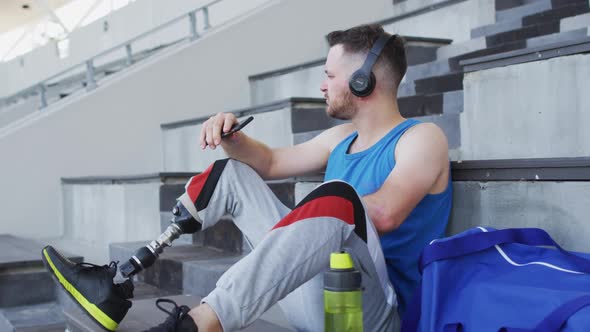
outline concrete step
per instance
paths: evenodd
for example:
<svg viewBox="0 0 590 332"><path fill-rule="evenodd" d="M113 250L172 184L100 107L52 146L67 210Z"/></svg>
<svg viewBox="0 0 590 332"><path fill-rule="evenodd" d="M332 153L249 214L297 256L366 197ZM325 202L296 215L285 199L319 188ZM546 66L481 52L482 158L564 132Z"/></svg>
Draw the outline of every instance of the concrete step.
<svg viewBox="0 0 590 332"><path fill-rule="evenodd" d="M427 38L408 36L404 36L405 42L407 65L412 66L426 63L434 61L437 56L437 51L440 47L444 47L453 42L449 39Z"/></svg>
<svg viewBox="0 0 590 332"><path fill-rule="evenodd" d="M41 251L44 246L42 243L32 240L4 234L0 236L0 289L2 289L0 296L0 307L13 307L29 305L53 301L56 299L56 289L51 276L44 267L41 258ZM65 252L64 255L74 261L81 261L82 257Z"/></svg>
<svg viewBox="0 0 590 332"><path fill-rule="evenodd" d="M589 33L589 28L585 27L580 29L562 32L552 34L538 37L531 38L527 40L527 48L533 48L551 44L558 43L571 40L579 40L583 38L588 37Z"/></svg>
<svg viewBox="0 0 590 332"><path fill-rule="evenodd" d="M453 113L457 114L462 112L463 98L463 92L459 90L449 92L425 95L416 95L398 98L398 104L401 114L405 117L415 117Z"/></svg>
<svg viewBox="0 0 590 332"><path fill-rule="evenodd" d="M195 245L177 245L165 249L164 253L155 261L154 265L140 273L136 276L137 280L167 291L182 293L190 293L183 288L185 284L192 290L201 290L207 287L198 285L189 285L189 281L194 282L203 283L207 286L212 282L204 276L211 276L210 270L206 268L197 269L193 267L185 269L185 264L189 262L196 262L203 266L214 266L219 265L216 261L221 259L223 262L236 261L243 255L236 253L226 253L212 248ZM133 242L129 243L115 243L110 246L111 252L111 259L123 262L127 261L138 249L146 244L145 242ZM227 269L232 264L226 264ZM211 268L215 271L215 266Z"/></svg>
<svg viewBox="0 0 590 332"><path fill-rule="evenodd" d="M550 34L559 32L559 20L554 20L534 25L526 26L522 28L508 31L492 35L486 37L486 43L489 48L513 42L524 40L531 38Z"/></svg>
<svg viewBox="0 0 590 332"><path fill-rule="evenodd" d="M496 11L497 11L518 7L538 1L539 0L495 0L495 7Z"/></svg>
<svg viewBox="0 0 590 332"><path fill-rule="evenodd" d="M472 37L472 39L464 42L449 45L441 47L437 50L437 59L441 60L443 59L447 59L451 57L470 52L486 48L486 39L483 37Z"/></svg>
<svg viewBox="0 0 590 332"><path fill-rule="evenodd" d="M132 306L116 331L125 332L137 332L146 330L163 322L169 316L155 306L156 297L152 299L134 300ZM251 325L239 331L258 332L280 332L293 331L284 317L281 311L277 308L273 308L266 313ZM100 332L105 331L100 327L94 321L79 310L67 310L64 312L66 319L67 327L70 332ZM170 296L165 298L173 300L180 305L187 305L191 307L197 306L200 302L201 297L195 296Z"/></svg>
<svg viewBox="0 0 590 332"><path fill-rule="evenodd" d="M412 96L416 94L415 90L415 86L413 81L410 82L402 81L399 86L398 88L397 95L398 98Z"/></svg>
<svg viewBox="0 0 590 332"><path fill-rule="evenodd" d="M585 13L587 14L583 14L565 18L560 21L560 31L562 32L586 28L590 27L590 13Z"/></svg>
<svg viewBox="0 0 590 332"><path fill-rule="evenodd" d="M500 33L517 29L524 27L523 26L521 17L515 19L496 22L496 23L475 28L471 30L471 38L478 38Z"/></svg>
<svg viewBox="0 0 590 332"><path fill-rule="evenodd" d="M541 12L552 8L552 4L551 0L539 0L534 2L524 4L520 6L496 11L496 22L505 21L510 21L521 18L525 16Z"/></svg>
<svg viewBox="0 0 590 332"><path fill-rule="evenodd" d="M244 118L250 115L254 115L254 121L242 130L246 133L256 139L266 143L272 148L292 145L297 136L312 131L326 129L345 122L328 117L325 112L326 106L324 99L306 98L291 98L283 100L239 110L233 111L239 118ZM212 151L208 149L204 151L197 146L201 125L208 117L206 118L199 118L160 125L162 129L164 170L173 172L182 171L204 171L213 161L227 157L221 149Z"/></svg>
<svg viewBox="0 0 590 332"><path fill-rule="evenodd" d="M203 297L209 294L216 286L217 281L229 268L244 256L232 256L232 257L213 259L205 259L197 261L192 261L186 262L183 266L183 290L184 294L191 294Z"/></svg>
<svg viewBox="0 0 590 332"><path fill-rule="evenodd" d="M66 327L64 316L60 305L55 302L48 302L38 304L0 309L0 331L7 332L63 332Z"/></svg>
<svg viewBox="0 0 590 332"><path fill-rule="evenodd" d="M564 19L565 18L587 13L590 11L589 5L588 1L584 1L581 2L569 1L564 5L545 11L535 14L527 16L522 18L523 27L526 26L540 24L551 21Z"/></svg>
<svg viewBox="0 0 590 332"><path fill-rule="evenodd" d="M406 74L401 82L406 83L412 83L416 80L428 77L437 76L451 73L451 68L448 59L440 59L432 62L414 66L408 67Z"/></svg>
<svg viewBox="0 0 590 332"><path fill-rule="evenodd" d="M460 115L461 114L449 114L442 114L417 117L415 118L424 122L430 122L434 123L440 127L443 131L447 137L449 148L449 150L456 150L461 147ZM448 155L453 156L453 152L450 151Z"/></svg>
<svg viewBox="0 0 590 332"><path fill-rule="evenodd" d="M420 79L415 81L415 88L417 94L430 94L446 92L451 91L462 90L463 86L463 72L457 72L444 75L431 77Z"/></svg>
<svg viewBox="0 0 590 332"><path fill-rule="evenodd" d="M590 158L517 159L499 160L476 160L456 162L452 163L454 196L452 213L447 233L451 235L476 226L489 226L500 228L539 227L549 232L559 244L570 250L590 252L590 245L587 240L590 235L590 225L587 221L590 210L590 200L587 193L590 189Z"/></svg>
<svg viewBox="0 0 590 332"><path fill-rule="evenodd" d="M258 105L294 96L320 98L324 96L318 88L325 77L324 69L325 59L318 59L312 61L271 71L249 76L251 100L253 105ZM406 54L408 66L412 66L430 62L436 59L436 52L439 47L447 45L452 41L446 39L428 38L405 36L406 44Z"/></svg>
<svg viewBox="0 0 590 332"><path fill-rule="evenodd" d="M169 225L172 218L172 208L176 203L176 199L184 193L184 187L188 180L197 173L161 173L142 176L107 176L63 179L65 236L55 239L45 239L44 243L75 252L82 252L90 263L103 264L109 262L109 243L141 241L145 244L157 238ZM250 250L239 231L229 218L224 217L216 226L195 234L182 235L174 244L195 244L212 247L227 253L242 253ZM275 194L287 207L295 206L295 180L289 179L282 181L271 181L267 184Z"/></svg>
<svg viewBox="0 0 590 332"><path fill-rule="evenodd" d="M243 238L241 233L233 223L230 216L225 216L215 226L202 232L198 232L193 235L184 235L175 243L195 244L209 247L217 249L227 253L239 253L251 251ZM165 184L160 187L160 203L161 231L164 231L169 225L172 218L171 209L176 203L176 199L185 192L185 182L177 184ZM296 183L293 179L288 179L283 181L269 181L267 184L282 203L291 208L295 206L295 187Z"/></svg>
<svg viewBox="0 0 590 332"><path fill-rule="evenodd" d="M522 49L526 48L526 40L520 40L506 43L500 45L479 50L475 51L452 57L448 59L449 66L452 71L460 71L463 69L459 64L460 61L470 59L477 58L490 55L498 54Z"/></svg>
<svg viewBox="0 0 590 332"><path fill-rule="evenodd" d="M484 159L542 158L590 156L590 137L585 125L590 122L590 113L584 111L590 107L589 83L580 77L590 77L590 56L586 54L566 53L566 47L562 51L558 48L549 50L551 54L567 54L573 56L561 56L539 61L533 59L544 58L544 51L539 49L531 53L529 59L514 58L522 62L506 63L498 65L492 62L492 70L481 70L464 74L464 111L461 115L462 158L475 160ZM588 40L584 48L588 51Z"/></svg>
<svg viewBox="0 0 590 332"><path fill-rule="evenodd" d="M249 77L250 86L251 104L256 105L263 104L293 96L302 96L314 98L323 98L323 95L319 87L325 76L324 70L325 58L320 59L284 68L274 71L254 75Z"/></svg>

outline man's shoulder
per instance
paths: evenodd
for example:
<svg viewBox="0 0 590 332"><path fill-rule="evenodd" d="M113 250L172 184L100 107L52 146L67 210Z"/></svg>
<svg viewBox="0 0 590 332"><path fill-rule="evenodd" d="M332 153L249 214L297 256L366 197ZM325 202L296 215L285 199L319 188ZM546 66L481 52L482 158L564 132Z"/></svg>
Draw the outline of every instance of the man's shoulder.
<svg viewBox="0 0 590 332"><path fill-rule="evenodd" d="M412 150L416 149L421 150L426 150L432 152L438 151L446 155L448 150L448 144L446 136L442 129L436 124L428 122L420 122L407 130L400 138L396 150L405 149Z"/></svg>
<svg viewBox="0 0 590 332"><path fill-rule="evenodd" d="M330 128L326 130L319 135L324 143L329 149L331 151L341 142L347 137L355 131L355 129L352 123L346 123L344 124L338 125Z"/></svg>
<svg viewBox="0 0 590 332"><path fill-rule="evenodd" d="M400 141L414 142L418 141L418 142L425 138L440 140L446 140L446 136L441 128L437 125L433 123L429 122L420 122L415 125L409 128L400 139Z"/></svg>

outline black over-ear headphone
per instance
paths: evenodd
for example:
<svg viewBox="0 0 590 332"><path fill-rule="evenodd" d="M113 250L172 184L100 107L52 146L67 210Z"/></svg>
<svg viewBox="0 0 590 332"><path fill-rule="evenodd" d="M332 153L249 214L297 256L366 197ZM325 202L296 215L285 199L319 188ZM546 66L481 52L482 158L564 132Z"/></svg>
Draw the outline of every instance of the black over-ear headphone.
<svg viewBox="0 0 590 332"><path fill-rule="evenodd" d="M353 73L349 80L349 88L354 95L360 97L365 97L370 95L375 88L376 80L372 70L372 68L376 62L384 47L393 36L383 33L373 45L367 56L367 57L362 67Z"/></svg>

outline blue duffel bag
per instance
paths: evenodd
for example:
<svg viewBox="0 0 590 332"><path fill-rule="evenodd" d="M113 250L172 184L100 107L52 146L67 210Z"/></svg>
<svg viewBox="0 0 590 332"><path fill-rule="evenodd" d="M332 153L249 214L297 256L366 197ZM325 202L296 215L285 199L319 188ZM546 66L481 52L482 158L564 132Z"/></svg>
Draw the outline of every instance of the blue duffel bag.
<svg viewBox="0 0 590 332"><path fill-rule="evenodd" d="M496 230L491 228L477 227L451 237L434 241L424 249L420 262L422 280L403 319L401 332L459 332L527 332L590 331L590 254L568 252L560 247L544 230L533 228Z"/></svg>

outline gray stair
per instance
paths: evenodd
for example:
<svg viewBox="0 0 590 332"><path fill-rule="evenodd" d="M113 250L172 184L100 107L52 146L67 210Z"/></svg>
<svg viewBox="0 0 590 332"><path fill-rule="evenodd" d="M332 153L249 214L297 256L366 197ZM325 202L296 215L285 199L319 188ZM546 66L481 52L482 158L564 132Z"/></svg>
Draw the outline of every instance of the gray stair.
<svg viewBox="0 0 590 332"><path fill-rule="evenodd" d="M525 4L520 6L496 11L496 22L504 21L513 20L529 15L541 12L552 8L552 4L551 0L537 0L537 1L530 3Z"/></svg>
<svg viewBox="0 0 590 332"><path fill-rule="evenodd" d="M583 28L581 29L573 30L569 31L556 33L538 37L531 38L527 40L527 48L531 48L538 47L545 45L571 40L578 40L588 36L588 28Z"/></svg>
<svg viewBox="0 0 590 332"><path fill-rule="evenodd" d="M590 225L587 221L590 210L590 199L587 194L590 189L590 157L572 158L524 159L462 161L452 163L454 199L452 212L447 234L454 234L475 226L489 226L501 228L540 227L549 232L556 241L567 249L586 252L590 251L590 245L587 240L590 235Z"/></svg>
<svg viewBox="0 0 590 332"><path fill-rule="evenodd" d="M482 49L486 47L486 42L485 38L481 37L472 37L472 39L459 43L449 45L441 47L437 50L437 59L447 59L454 56L478 50Z"/></svg>
<svg viewBox="0 0 590 332"><path fill-rule="evenodd" d="M486 37L486 41L489 48L503 45L513 42L524 40L531 38L550 34L559 32L559 21L549 21L529 26L492 35Z"/></svg>
<svg viewBox="0 0 590 332"><path fill-rule="evenodd" d="M109 262L109 243L140 242L145 244L153 240L169 226L172 215L171 211L178 197L182 195L186 183L196 172L181 173L175 172L133 176L109 176L63 179L65 236L55 241L63 247L71 248L83 253L89 262L101 265ZM241 253L249 250L239 231L228 218L223 218L216 226L194 235L187 234L175 241L175 245L192 244L206 246L230 253ZM293 178L283 181L274 181L267 183L281 201L287 206L291 207L295 205L295 190L296 182ZM94 213L85 213L90 210Z"/></svg>
<svg viewBox="0 0 590 332"><path fill-rule="evenodd" d="M583 14L570 17L565 18L560 21L560 30L561 32L580 29L582 28L586 28L590 27L590 13Z"/></svg>
<svg viewBox="0 0 590 332"><path fill-rule="evenodd" d="M64 317L60 305L55 302L47 302L38 304L25 306L6 308L0 310L0 331L5 332L63 332L66 326Z"/></svg>
<svg viewBox="0 0 590 332"><path fill-rule="evenodd" d="M476 38L483 37L499 33L517 29L522 28L522 18L517 18L515 19L502 21L492 24L475 28L471 30L471 38Z"/></svg>
<svg viewBox="0 0 590 332"><path fill-rule="evenodd" d="M156 298L151 299L134 300L133 305L128 312L126 316L120 324L117 331L122 332L137 332L146 330L161 323L167 318L167 314L158 309L155 305ZM289 326L281 312L275 309L269 311L251 325L239 331L256 332L280 332L293 331ZM94 321L79 310L68 309L64 313L66 319L67 327L70 332L100 332L105 331L100 327ZM165 297L175 301L180 305L186 305L193 307L199 304L201 297L195 296L187 296L180 295L176 296Z"/></svg>
<svg viewBox="0 0 590 332"><path fill-rule="evenodd" d="M528 4L533 3L540 0L495 0L495 7L496 11L498 11L522 6Z"/></svg>
<svg viewBox="0 0 590 332"><path fill-rule="evenodd" d="M207 295L215 288L217 280L234 264L244 256L231 256L226 258L210 259L207 256L204 260L186 262L183 266L183 292L186 294L191 294L203 297Z"/></svg>
<svg viewBox="0 0 590 332"><path fill-rule="evenodd" d="M553 8L542 12L523 17L522 21L524 26L532 25L550 21L557 21L566 18L590 12L588 0L553 0Z"/></svg>
<svg viewBox="0 0 590 332"><path fill-rule="evenodd" d="M451 72L451 67L450 67L448 59L443 59L424 64L408 67L404 80L406 82L412 82L419 79L447 74Z"/></svg>
<svg viewBox="0 0 590 332"><path fill-rule="evenodd" d="M250 115L254 115L254 121L242 130L250 136L266 143L272 148L292 145L297 137L311 131L326 129L345 122L330 118L325 113L326 105L324 99L308 98L292 98L274 102L233 111L232 112L242 119ZM222 149L202 151L197 145L201 124L208 118L199 118L161 125L164 155L164 171L203 171L214 161L226 157Z"/></svg>
<svg viewBox="0 0 590 332"><path fill-rule="evenodd" d="M514 52L510 56L483 58L477 62L464 64L477 73L467 73L464 82L464 111L461 115L461 152L464 159L495 159L573 157L590 155L590 141L584 126L590 121L590 113L586 112L590 101L588 93L589 85L588 80L581 79L590 67L590 38L587 37L579 42L551 46L546 49L541 48L526 50L526 53ZM481 70L492 68L495 70Z"/></svg>
<svg viewBox="0 0 590 332"><path fill-rule="evenodd" d="M324 69L325 59L319 59L313 61L255 75L249 77L251 98L253 105L257 105L275 101L295 96L319 98L324 97L318 87L325 78ZM451 40L446 39L428 38L405 36L408 66L413 66L434 61L437 56L437 50L451 43Z"/></svg>
<svg viewBox="0 0 590 332"><path fill-rule="evenodd" d="M61 312L60 304L64 303L61 289L43 265L41 258L41 250L45 245L37 241L9 235L0 235L0 331L34 332L39 331L63 331L65 327L64 318ZM64 256L76 262L82 262L82 257L63 252Z"/></svg>
<svg viewBox="0 0 590 332"><path fill-rule="evenodd" d="M420 79L415 81L415 88L417 94L429 94L445 92L453 91L462 90L463 86L463 72L455 72L444 75L436 76Z"/></svg>
<svg viewBox="0 0 590 332"><path fill-rule="evenodd" d="M180 293L186 293L183 287L185 283L184 279L187 277L183 271L184 263L198 261L205 265L220 259L240 258L241 254L237 253L225 253L219 250L195 245L177 245L166 249L162 255L156 261L154 265L135 276L138 280L157 287L157 288ZM145 242L137 242L133 243L120 243L111 245L111 259L123 262L127 261L135 252L138 249L146 244ZM205 279L198 276L194 276L195 280L200 280Z"/></svg>
<svg viewBox="0 0 590 332"><path fill-rule="evenodd" d="M8 235L0 235L0 289L2 289L0 296L0 307L9 307L30 305L52 301L56 299L56 289L52 278L43 265L41 258L41 251L44 245L36 241ZM63 254L74 261L81 261L82 257L65 253Z"/></svg>
<svg viewBox="0 0 590 332"><path fill-rule="evenodd" d="M463 94L462 90L448 92L422 95L416 95L398 98L398 105L401 113L405 118L445 114L457 114L463 111Z"/></svg>

